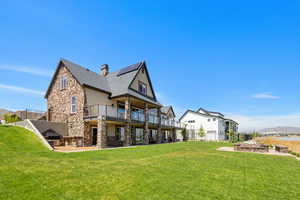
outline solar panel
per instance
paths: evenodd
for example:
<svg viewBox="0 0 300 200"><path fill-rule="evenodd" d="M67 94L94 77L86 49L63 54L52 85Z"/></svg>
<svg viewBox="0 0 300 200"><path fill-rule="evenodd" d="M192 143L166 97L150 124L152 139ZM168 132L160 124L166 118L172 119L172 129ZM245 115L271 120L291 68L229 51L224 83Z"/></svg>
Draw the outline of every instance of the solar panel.
<svg viewBox="0 0 300 200"><path fill-rule="evenodd" d="M120 70L118 74L116 75L118 76L128 73L134 71L138 69L141 63L136 63L138 64L134 64Z"/></svg>

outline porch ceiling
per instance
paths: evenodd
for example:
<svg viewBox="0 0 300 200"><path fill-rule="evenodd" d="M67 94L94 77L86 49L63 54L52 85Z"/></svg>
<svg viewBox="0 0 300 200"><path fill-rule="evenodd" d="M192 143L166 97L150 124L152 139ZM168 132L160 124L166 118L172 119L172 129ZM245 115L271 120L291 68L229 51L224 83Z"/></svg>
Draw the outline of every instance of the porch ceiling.
<svg viewBox="0 0 300 200"><path fill-rule="evenodd" d="M161 107L159 106L146 101L140 99L135 97L129 96L120 96L122 97L118 97L112 98L115 100L122 103L126 103L124 102L129 98L131 105L132 106L138 107L139 108L144 109L146 104L148 104L148 108L151 109L155 108L159 109Z"/></svg>

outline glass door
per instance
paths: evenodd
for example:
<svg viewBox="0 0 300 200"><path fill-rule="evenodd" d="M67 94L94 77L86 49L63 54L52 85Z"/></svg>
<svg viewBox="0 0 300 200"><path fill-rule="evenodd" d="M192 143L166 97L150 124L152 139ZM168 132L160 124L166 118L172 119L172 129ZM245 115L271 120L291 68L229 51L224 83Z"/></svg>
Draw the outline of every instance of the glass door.
<svg viewBox="0 0 300 200"><path fill-rule="evenodd" d="M136 128L135 133L135 137L136 135L135 140L136 144L143 144L144 142L144 137L143 132L144 134L144 129L140 128Z"/></svg>

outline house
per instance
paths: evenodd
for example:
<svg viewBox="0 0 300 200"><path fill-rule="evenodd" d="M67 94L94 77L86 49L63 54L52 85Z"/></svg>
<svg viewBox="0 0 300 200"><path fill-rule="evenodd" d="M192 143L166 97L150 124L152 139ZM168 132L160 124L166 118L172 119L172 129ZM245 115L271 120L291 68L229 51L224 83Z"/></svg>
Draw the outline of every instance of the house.
<svg viewBox="0 0 300 200"><path fill-rule="evenodd" d="M234 135L235 134L238 133L238 126L239 124L235 121L231 119L225 119L225 133L229 133L229 131L232 131ZM229 138L228 134L226 134L225 139L228 140Z"/></svg>
<svg viewBox="0 0 300 200"><path fill-rule="evenodd" d="M68 137L72 143L68 145L87 146L96 146L100 148L165 142L176 141L176 129L181 128L180 123L174 120L175 114L171 106L165 107L158 102L155 93L146 64L145 62L140 62L110 73L108 64L102 65L99 74L78 65L65 59L61 59L58 64L54 75L49 86L45 96L48 108L47 113L47 120L51 122L56 122L65 123L67 126L68 133L61 137Z"/></svg>
<svg viewBox="0 0 300 200"><path fill-rule="evenodd" d="M189 138L193 140L201 140L201 139L209 141L223 141L227 139L227 138L226 134L229 129L230 128L234 128L234 131L237 131L237 123L230 119L226 119L222 113L218 112L209 111L202 108L199 108L197 111L187 110L179 120L182 123L186 124L188 129L190 130ZM200 137L199 132L202 127L206 135L204 137Z"/></svg>

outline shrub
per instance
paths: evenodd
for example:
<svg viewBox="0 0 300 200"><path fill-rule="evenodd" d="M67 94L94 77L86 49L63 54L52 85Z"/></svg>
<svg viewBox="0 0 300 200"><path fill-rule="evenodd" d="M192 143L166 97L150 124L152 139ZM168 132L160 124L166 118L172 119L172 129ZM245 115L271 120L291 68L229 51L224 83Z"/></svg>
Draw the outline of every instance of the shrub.
<svg viewBox="0 0 300 200"><path fill-rule="evenodd" d="M205 135L205 131L203 127L201 125L201 127L198 132L198 134L202 139Z"/></svg>
<svg viewBox="0 0 300 200"><path fill-rule="evenodd" d="M21 121L21 118L15 114L5 114L4 117L6 123L11 123L19 121Z"/></svg>

